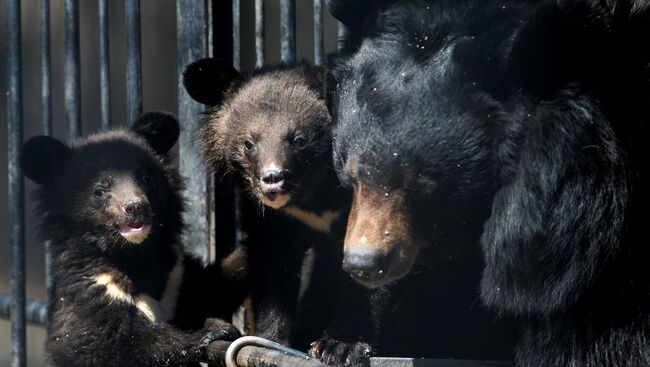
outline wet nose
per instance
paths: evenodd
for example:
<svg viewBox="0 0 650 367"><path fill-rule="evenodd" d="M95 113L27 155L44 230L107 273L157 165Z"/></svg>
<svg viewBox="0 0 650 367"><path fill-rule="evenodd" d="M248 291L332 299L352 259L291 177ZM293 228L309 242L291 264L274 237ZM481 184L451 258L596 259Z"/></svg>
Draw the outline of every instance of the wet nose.
<svg viewBox="0 0 650 367"><path fill-rule="evenodd" d="M138 216L144 214L148 206L146 202L142 200L137 199L135 200L129 200L124 203L122 207L123 211L128 215L133 216Z"/></svg>
<svg viewBox="0 0 650 367"><path fill-rule="evenodd" d="M282 171L278 170L267 170L263 172L262 179L263 183L268 185L281 183L284 179L284 175Z"/></svg>
<svg viewBox="0 0 650 367"><path fill-rule="evenodd" d="M381 250L365 248L355 248L346 251L344 255L343 266L344 271L351 273L355 277L370 279L380 278L386 273L388 262L388 256Z"/></svg>

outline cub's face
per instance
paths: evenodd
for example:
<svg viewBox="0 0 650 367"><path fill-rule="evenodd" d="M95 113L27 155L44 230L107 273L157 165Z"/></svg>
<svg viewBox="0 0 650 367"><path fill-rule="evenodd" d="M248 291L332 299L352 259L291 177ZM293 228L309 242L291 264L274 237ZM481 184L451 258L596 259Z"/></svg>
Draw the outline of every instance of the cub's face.
<svg viewBox="0 0 650 367"><path fill-rule="evenodd" d="M192 96L213 106L206 116L200 139L203 154L209 166L219 175L233 175L243 182L246 190L262 204L275 209L306 204L318 193L314 191L330 169L331 151L330 118L323 95L318 86L323 84L314 75L315 71L308 68L288 68L264 72L245 78L233 73L233 79L226 83L228 89L222 98L209 98L210 94L217 89L219 80L230 67L208 59L190 65L185 73L185 86ZM212 79L215 85L201 86L199 81Z"/></svg>
<svg viewBox="0 0 650 367"><path fill-rule="evenodd" d="M97 144L90 144L76 151L70 159L68 171L70 175L75 175L73 171L78 172L74 180L63 179L53 183L53 192L67 190L70 196L69 220L87 228L95 228L92 232L109 234L118 243L140 244L150 236L156 234L165 224L165 213L169 212L168 198L173 194L164 172L156 158L146 151L125 141L108 141ZM89 162L86 157L95 157L95 162Z"/></svg>
<svg viewBox="0 0 650 367"><path fill-rule="evenodd" d="M316 93L298 80L291 82L284 80L288 76L279 74L255 78L241 88L232 101L225 106L221 119L211 120L208 124L221 124L233 132L228 138L232 151L228 156L231 165L236 169L247 184L249 192L265 205L277 209L290 204L307 200L314 195L309 189L316 186L325 173L330 151L329 119L324 101L318 97ZM219 133L220 127L210 126L207 133Z"/></svg>
<svg viewBox="0 0 650 367"><path fill-rule="evenodd" d="M41 184L38 194L40 209L45 215L45 222L56 222L68 235L79 236L92 241L105 249L122 246L126 244L138 245L150 238L155 237L177 221L180 214L180 202L177 195L177 177L168 171L161 155L149 145L144 136L132 131L118 130L92 136L77 146L69 147L55 139L47 137L36 137L28 141L23 148L23 169L28 177Z"/></svg>

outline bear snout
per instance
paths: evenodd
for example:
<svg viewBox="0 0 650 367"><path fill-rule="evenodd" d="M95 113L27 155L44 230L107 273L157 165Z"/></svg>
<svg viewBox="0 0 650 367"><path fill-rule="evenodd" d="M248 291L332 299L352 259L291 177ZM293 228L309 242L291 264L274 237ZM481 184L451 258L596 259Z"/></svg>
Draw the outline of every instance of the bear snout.
<svg viewBox="0 0 650 367"><path fill-rule="evenodd" d="M139 199L131 199L124 202L122 206L122 210L126 215L134 217L139 217L143 216L149 212L149 203L143 200Z"/></svg>
<svg viewBox="0 0 650 367"><path fill-rule="evenodd" d="M396 191L388 195L380 190L359 185L355 189L344 244L344 252L343 269L352 275L356 281L365 286L371 288L379 287L403 277L408 273L414 263L422 243L419 235L415 233L414 226L409 214L410 210L404 199L403 195Z"/></svg>

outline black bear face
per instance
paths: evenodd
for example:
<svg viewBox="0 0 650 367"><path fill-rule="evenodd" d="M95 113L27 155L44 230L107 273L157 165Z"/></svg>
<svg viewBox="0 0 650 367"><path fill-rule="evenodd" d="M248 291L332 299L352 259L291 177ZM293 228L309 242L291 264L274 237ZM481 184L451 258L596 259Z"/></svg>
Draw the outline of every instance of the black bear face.
<svg viewBox="0 0 650 367"><path fill-rule="evenodd" d="M38 193L43 213L57 223L62 223L69 235L78 235L98 240L99 245L108 248L126 243L137 245L161 232L161 228L170 224L171 218L165 217L177 203L172 202L176 188L172 185L162 160L178 137L178 122L171 116L158 113L142 115L130 130L117 130L91 136L79 145L69 147L54 138L46 137L35 137L26 142L22 151L22 166L26 176L42 185Z"/></svg>
<svg viewBox="0 0 650 367"><path fill-rule="evenodd" d="M489 216L494 195L499 186L510 181L518 168L499 163L516 160L523 125L540 117L543 110L554 107L544 101L553 100L567 86L596 74L604 59L593 57L600 36L604 11L587 1L567 2L544 1L537 4L512 1L393 1L379 2L331 0L335 13L352 31L342 55L334 60L333 76L336 82L331 94L335 166L342 182L354 189L354 201L346 235L344 268L365 286L375 287L407 275L424 245L434 258L443 259L478 243L484 223ZM353 18L344 16L347 10L362 14Z"/></svg>
<svg viewBox="0 0 650 367"><path fill-rule="evenodd" d="M453 71L455 67L454 52L465 39L449 42L432 60L425 62L404 58L402 46L382 47L381 59L373 57L353 57L335 74L338 84L333 102L333 108L338 119L334 129L334 147L335 165L342 182L354 189L354 198L346 236L344 268L363 284L370 287L379 286L402 277L410 271L421 247L432 244L438 259L446 258L461 251L471 228L479 227L487 215L484 197L491 194L490 169L491 140L484 127L491 110L490 101L483 99L474 86L459 82ZM376 52L377 45L370 42L360 47L359 54ZM474 230L474 241L478 238Z"/></svg>
<svg viewBox="0 0 650 367"><path fill-rule="evenodd" d="M204 156L211 168L221 175L234 175L244 182L247 190L264 205L277 209L287 206L305 204L316 194L313 190L327 173L331 152L330 118L322 93L322 70L304 66L292 69L285 67L260 72L245 78L232 71L230 66L209 59L196 62L186 69L184 81L187 89L195 99L202 102L219 101L206 115L200 140ZM230 84L225 85L226 92L217 87L225 75L235 76ZM215 84L200 83L211 77Z"/></svg>

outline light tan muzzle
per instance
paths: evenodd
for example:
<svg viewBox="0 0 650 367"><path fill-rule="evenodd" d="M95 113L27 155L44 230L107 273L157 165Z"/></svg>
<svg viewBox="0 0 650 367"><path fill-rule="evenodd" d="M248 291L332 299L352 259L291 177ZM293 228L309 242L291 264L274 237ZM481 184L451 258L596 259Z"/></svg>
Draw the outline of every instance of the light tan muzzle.
<svg viewBox="0 0 650 367"><path fill-rule="evenodd" d="M370 288L376 288L407 275L415 261L417 255L422 243L414 232L409 208L402 192L398 191L387 192L368 188L360 185L355 190L345 239L343 269L348 272L361 284Z"/></svg>

